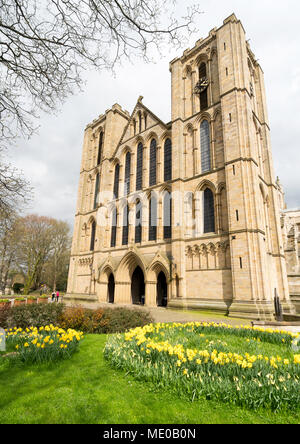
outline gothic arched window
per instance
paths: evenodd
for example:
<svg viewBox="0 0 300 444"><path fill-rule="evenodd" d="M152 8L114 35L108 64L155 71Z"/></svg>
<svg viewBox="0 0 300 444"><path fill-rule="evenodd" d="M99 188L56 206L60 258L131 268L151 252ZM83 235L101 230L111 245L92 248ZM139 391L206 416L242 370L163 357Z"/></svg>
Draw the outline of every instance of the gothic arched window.
<svg viewBox="0 0 300 444"><path fill-rule="evenodd" d="M94 207L92 208L96 209L99 202L99 192L100 178L100 174L98 173L97 172L95 184L94 201Z"/></svg>
<svg viewBox="0 0 300 444"><path fill-rule="evenodd" d="M118 164L116 164L115 168L114 185L113 192L114 196L114 199L118 199L119 195L119 181L120 169L120 165Z"/></svg>
<svg viewBox="0 0 300 444"><path fill-rule="evenodd" d="M90 247L90 251L94 251L95 241L96 227L96 223L94 219L91 226L91 236Z"/></svg>
<svg viewBox="0 0 300 444"><path fill-rule="evenodd" d="M155 241L157 237L157 200L155 196L156 195L151 195L149 202L149 241Z"/></svg>
<svg viewBox="0 0 300 444"><path fill-rule="evenodd" d="M208 90L206 86L206 88L200 92L200 110L202 111L208 108L208 99L207 94ZM202 85L206 80L207 82L207 70L206 65L204 62L200 64L199 71L199 81Z"/></svg>
<svg viewBox="0 0 300 444"><path fill-rule="evenodd" d="M128 243L129 222L129 208L127 204L124 208L123 213L123 222L122 241L122 245L127 245Z"/></svg>
<svg viewBox="0 0 300 444"><path fill-rule="evenodd" d="M167 181L172 179L172 144L171 139L168 138L165 142L164 147L164 181Z"/></svg>
<svg viewBox="0 0 300 444"><path fill-rule="evenodd" d="M211 163L210 142L210 130L209 123L207 120L203 120L200 126L200 135L201 157L201 169L202 173L206 172L211 170Z"/></svg>
<svg viewBox="0 0 300 444"><path fill-rule="evenodd" d="M97 165L99 165L101 161L102 152L103 146L103 140L104 134L102 130L99 137L99 140L98 152L97 161Z"/></svg>
<svg viewBox="0 0 300 444"><path fill-rule="evenodd" d="M136 177L136 189L137 191L142 190L143 180L143 144L141 143L138 144L137 153L137 158Z"/></svg>
<svg viewBox="0 0 300 444"><path fill-rule="evenodd" d="M149 186L152 186L156 184L156 180L157 180L156 176L157 166L157 147L156 140L154 139L152 139L150 146L150 159L149 178Z"/></svg>
<svg viewBox="0 0 300 444"><path fill-rule="evenodd" d="M135 243L141 243L142 237L142 205L140 200L138 200L136 204L135 213Z"/></svg>
<svg viewBox="0 0 300 444"><path fill-rule="evenodd" d="M111 247L115 247L116 246L116 242L117 224L117 211L116 207L115 207L112 212L112 217L111 234Z"/></svg>
<svg viewBox="0 0 300 444"><path fill-rule="evenodd" d="M130 181L131 163L131 156L130 152L127 152L125 162L125 169L124 188L124 194L125 196L129 194L130 192Z"/></svg>
<svg viewBox="0 0 300 444"><path fill-rule="evenodd" d="M208 233L215 232L215 221L214 200L214 196L212 191L208 188L207 187L204 191L203 206L203 211L204 233Z"/></svg>
<svg viewBox="0 0 300 444"><path fill-rule="evenodd" d="M172 234L172 226L171 228L172 220L172 204L171 193L169 192L165 192L163 202L163 223L164 235L164 239L170 239Z"/></svg>

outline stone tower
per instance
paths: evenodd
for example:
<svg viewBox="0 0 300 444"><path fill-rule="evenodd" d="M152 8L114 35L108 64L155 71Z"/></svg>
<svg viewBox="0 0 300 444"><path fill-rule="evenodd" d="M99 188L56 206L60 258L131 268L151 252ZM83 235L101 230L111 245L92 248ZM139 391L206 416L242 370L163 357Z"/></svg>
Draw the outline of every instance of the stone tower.
<svg viewBox="0 0 300 444"><path fill-rule="evenodd" d="M172 105L171 123L165 124L144 105L140 96L131 115L116 104L88 126L85 133L67 296L73 299L87 299L126 304L144 303L150 306L158 305L216 310L234 316L254 318L272 318L274 310L273 299L276 291L286 311L291 309L281 231L276 182L274 177L264 85L263 73L247 42L242 24L233 13L220 28L212 30L207 38L198 40L194 47L170 62Z"/></svg>

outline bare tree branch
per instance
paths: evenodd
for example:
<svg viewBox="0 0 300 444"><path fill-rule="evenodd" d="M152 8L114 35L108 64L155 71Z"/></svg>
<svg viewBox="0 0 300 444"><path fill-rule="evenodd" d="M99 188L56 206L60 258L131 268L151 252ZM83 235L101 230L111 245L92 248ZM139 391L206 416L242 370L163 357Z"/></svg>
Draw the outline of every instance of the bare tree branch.
<svg viewBox="0 0 300 444"><path fill-rule="evenodd" d="M185 39L193 30L194 20L200 12L199 7L191 7L179 24L172 14L176 2L171 0L0 0L0 139L2 148L19 135L31 136L36 129L34 123L40 111L53 111L69 95L82 86L82 71L89 66L99 70L106 69L112 70L124 59L132 60L133 57L143 57L146 61L150 60L153 49L160 51L164 43L181 46L185 43Z"/></svg>
<svg viewBox="0 0 300 444"><path fill-rule="evenodd" d="M0 154L0 223L2 219L10 218L14 214L21 211L28 204L31 199L32 193L32 189L30 186L28 181L23 177L22 173L15 168L8 164L4 163Z"/></svg>

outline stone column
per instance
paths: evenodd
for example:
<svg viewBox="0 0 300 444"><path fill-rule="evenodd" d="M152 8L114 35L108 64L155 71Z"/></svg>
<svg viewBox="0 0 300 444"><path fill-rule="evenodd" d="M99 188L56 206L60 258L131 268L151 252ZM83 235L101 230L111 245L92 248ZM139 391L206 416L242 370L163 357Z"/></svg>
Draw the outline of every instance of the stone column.
<svg viewBox="0 0 300 444"><path fill-rule="evenodd" d="M142 243L144 243L148 241L149 235L148 231L149 229L149 199L145 199L142 208Z"/></svg>
<svg viewBox="0 0 300 444"><path fill-rule="evenodd" d="M157 183L161 183L164 182L163 177L163 162L162 153L162 149L161 145L157 145Z"/></svg>
<svg viewBox="0 0 300 444"><path fill-rule="evenodd" d="M214 127L215 121L213 120L211 120L210 128L211 134L211 166L212 170L216 169L216 162L215 145L215 134Z"/></svg>
<svg viewBox="0 0 300 444"><path fill-rule="evenodd" d="M159 196L157 200L157 239L158 241L162 241L163 239L163 204L162 200L163 200L161 196Z"/></svg>
<svg viewBox="0 0 300 444"><path fill-rule="evenodd" d="M153 307L157 306L156 295L157 297L157 289L156 282L152 281L146 281L145 284L145 306Z"/></svg>
<svg viewBox="0 0 300 444"><path fill-rule="evenodd" d="M195 231L196 229L195 237L200 237L203 233L203 226L202 207L202 194L204 194L200 191L196 191L194 196L195 208Z"/></svg>
<svg viewBox="0 0 300 444"><path fill-rule="evenodd" d="M131 159L130 178L130 185L129 194L136 190L136 170L137 164L136 166L137 159L136 152L132 152L131 155Z"/></svg>
<svg viewBox="0 0 300 444"><path fill-rule="evenodd" d="M212 59L210 58L208 61L207 65L208 71L207 75L208 75L209 82L208 91L208 105L209 107L213 105L212 89L212 85L211 66Z"/></svg>
<svg viewBox="0 0 300 444"><path fill-rule="evenodd" d="M142 179L143 185L143 189L148 188L149 184L149 158L148 160L149 147L146 147L144 144L143 149L143 181Z"/></svg>
<svg viewBox="0 0 300 444"><path fill-rule="evenodd" d="M196 112L196 105L195 101L196 97L195 98L194 90L196 83L196 72L194 69L191 74L191 92L192 98L191 96L192 102L192 114L193 116Z"/></svg>
<svg viewBox="0 0 300 444"><path fill-rule="evenodd" d="M125 196L124 195L124 174L125 170L124 165L120 163L119 178L119 197Z"/></svg>
<svg viewBox="0 0 300 444"><path fill-rule="evenodd" d="M186 77L185 75L182 79L183 85L183 93L184 91L183 98L183 115L185 119L186 116L186 99L187 101L186 94Z"/></svg>
<svg viewBox="0 0 300 444"><path fill-rule="evenodd" d="M193 165L194 163L193 169L194 175L195 175L199 174L201 169L200 164L200 156L199 149L197 145L197 141L196 134L197 130L195 127L193 130Z"/></svg>
<svg viewBox="0 0 300 444"><path fill-rule="evenodd" d="M187 133L183 133L184 139L184 176L186 179L187 175Z"/></svg>
<svg viewBox="0 0 300 444"><path fill-rule="evenodd" d="M118 206L117 209L117 219L116 238L116 247L122 245L122 236L123 218L123 212Z"/></svg>

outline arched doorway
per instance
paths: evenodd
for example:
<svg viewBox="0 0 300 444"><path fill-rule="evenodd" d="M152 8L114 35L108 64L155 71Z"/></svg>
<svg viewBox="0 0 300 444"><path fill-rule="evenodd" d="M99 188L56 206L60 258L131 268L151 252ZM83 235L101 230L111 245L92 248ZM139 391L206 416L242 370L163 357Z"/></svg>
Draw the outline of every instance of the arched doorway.
<svg viewBox="0 0 300 444"><path fill-rule="evenodd" d="M108 284L108 302L110 303L114 303L114 298L115 286L115 282L113 274L111 273L109 277Z"/></svg>
<svg viewBox="0 0 300 444"><path fill-rule="evenodd" d="M145 288L144 275L142 270L138 265L134 271L132 275L131 284L131 288L132 304L139 305L144 305L145 299Z"/></svg>
<svg viewBox="0 0 300 444"><path fill-rule="evenodd" d="M162 272L160 272L157 278L157 306L166 307L167 305L167 283L165 274Z"/></svg>

